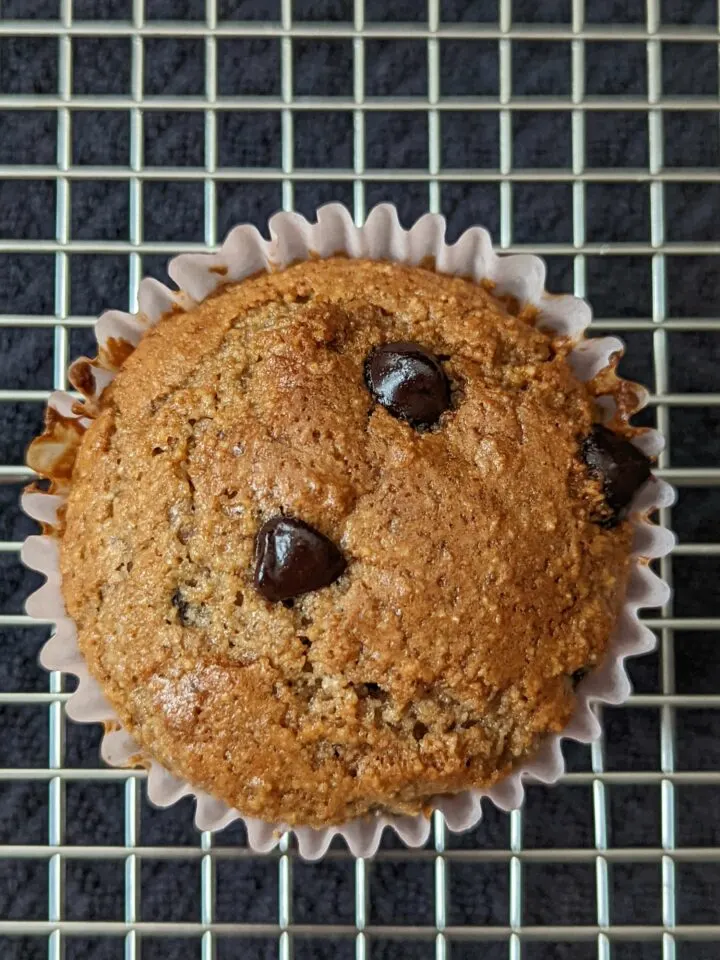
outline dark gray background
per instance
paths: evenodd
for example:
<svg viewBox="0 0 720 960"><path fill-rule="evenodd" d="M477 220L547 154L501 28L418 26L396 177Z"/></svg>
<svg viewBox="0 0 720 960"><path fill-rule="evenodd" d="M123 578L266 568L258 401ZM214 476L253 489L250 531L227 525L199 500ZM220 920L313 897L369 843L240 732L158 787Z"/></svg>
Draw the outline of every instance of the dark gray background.
<svg viewBox="0 0 720 960"><path fill-rule="evenodd" d="M392 97L424 95L427 83L425 42L402 39L366 42L367 96L388 96L388 112L367 114L367 168L427 169L427 115L392 112ZM381 858L370 867L370 924L434 924L433 863L403 860L400 843L387 836ZM594 864L524 866L524 924L594 924L596 917ZM523 839L525 847L593 847L592 788L529 788ZM338 843L336 858L317 864L294 863L293 917L297 923L354 923L354 864ZM277 860L272 857L217 861L217 921L273 923L277 916ZM651 317L650 260L639 256L587 257L588 293L597 317ZM649 241L649 185L630 182L587 185L587 241ZM507 924L509 871L505 863L467 864L449 863L449 924ZM74 782L67 784L66 844L123 845L123 785ZM278 39L218 40L218 94L279 95L281 45ZM170 179L144 185L146 241L203 241L203 186ZM572 197L569 183L515 184L513 241L528 244L572 241ZM65 917L76 920L123 919L123 861L66 860ZM279 168L280 113L236 111L218 114L219 166ZM143 863L141 920L199 921L199 861ZM587 113L587 167L647 168L646 114L629 110ZM91 241L129 238L127 183L99 180L72 183L71 237ZM53 239L55 232L55 183L32 175L27 180L0 182L0 236L7 239ZM52 388L53 329L4 326L0 326L0 389ZM53 255L1 253L0 313L53 314L55 269ZM205 51L201 40L146 40L146 95L203 95ZM606 710L607 769L635 771L659 769L658 709ZM84 315L127 304L127 257L92 253L70 257L71 313ZM57 40L0 37L0 95L57 92ZM100 36L73 41L74 94L126 94L130 84L130 40ZM514 114L514 168L570 168L570 113L530 111ZM720 184L672 182L664 188L668 241L720 241ZM145 117L145 161L148 166L203 166L203 114L147 110ZM295 95L352 95L352 41L294 41ZM295 115L295 167L352 167L352 114L302 112ZM668 256L668 311L672 317L720 317L718 257ZM645 44L638 43L586 45L587 95L645 96L647 89ZM498 55L495 41L442 41L441 85L444 96L498 95ZM609 786L610 842L613 847L660 846L659 786ZM498 118L496 113L443 114L442 161L447 168L498 168ZM515 41L513 45L513 91L516 96L569 94L571 46L565 43ZM127 165L130 121L124 112L97 110L72 113L72 164ZM0 164L55 164L57 120L54 111L7 111L0 108ZM720 332L671 332L670 390L720 392ZM630 863L611 867L612 923L661 923L660 864ZM44 844L48 841L47 785L30 781L0 784L0 843ZM668 167L717 167L720 155L717 112L665 114L665 162ZM48 707L0 707L0 767L46 767L48 758ZM718 95L718 47L709 42L663 46L663 90L666 96ZM0 919L47 918L47 860L4 860L0 849ZM671 410L673 466L717 465L719 407ZM717 634L678 631L675 636L678 693L717 693L720 687L720 658ZM47 691L47 677L35 663L45 630L1 628L0 691ZM718 616L720 585L718 558L682 558L674 563L676 616ZM708 710L677 711L678 768L716 771L720 764L720 713ZM239 220L263 225L281 202L279 182L234 182L217 185L219 236ZM677 865L678 923L720 923L720 865ZM678 846L719 845L720 793L717 787L678 787ZM499 235L499 198L496 184L444 184L440 199L452 235L479 221ZM715 489L682 488L673 521L681 540L720 542L720 495ZM189 801L159 813L142 801L141 845L198 845ZM41 426L41 403L4 403L0 405L0 463L21 463L26 444ZM21 612L24 598L37 581L12 553L0 555L0 613ZM367 183L367 204L392 199L407 224L427 208L427 185ZM488 806L483 824L470 834L450 838L450 848L505 847L509 844L508 818ZM322 183L296 183L296 207L308 214L328 199L352 203L352 185L333 181L331 171ZM67 724L66 765L97 768L99 728ZM628 333L623 373L653 385L652 333ZM587 22L644 24L645 3L586 0ZM514 22L570 22L570 0L514 1ZM17 541L34 528L17 510L18 487L0 485L0 538ZM662 0L664 24L714 25L715 3ZM498 8L488 0L441 0L442 18L448 22L495 22ZM296 20L351 20L351 0L295 0ZM147 19L203 19L202 0L146 0ZM279 19L278 2L218 0L221 19ZM367 21L424 19L423 3L366 0ZM522 954L529 960L596 957L597 945L527 943ZM198 940L145 939L142 957L175 960L199 956ZM122 940L67 940L67 960L121 958ZM130 18L130 0L74 0L74 18ZM58 18L57 0L5 0L0 9L3 18ZM372 958L431 958L434 944L376 940ZM218 941L218 958L276 956L277 941ZM352 941L296 941L298 958L354 956ZM46 956L45 939L0 938L0 957L16 960ZM658 656L652 655L630 667L638 692L659 692ZM628 942L615 947L615 960L661 958L661 944ZM456 944L452 957L506 958L507 944ZM572 258L548 257L550 289L571 289ZM719 957L720 944L679 944L679 960ZM71 356L93 349L89 330L71 330ZM567 747L570 770L589 770L589 750ZM145 257L145 272L164 278L165 257ZM217 837L218 844L245 843L237 825Z"/></svg>

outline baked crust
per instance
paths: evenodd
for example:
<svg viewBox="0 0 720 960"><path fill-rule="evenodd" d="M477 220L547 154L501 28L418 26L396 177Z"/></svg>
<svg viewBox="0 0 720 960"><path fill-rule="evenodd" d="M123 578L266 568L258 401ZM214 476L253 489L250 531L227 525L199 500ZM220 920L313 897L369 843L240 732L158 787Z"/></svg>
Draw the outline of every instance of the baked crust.
<svg viewBox="0 0 720 960"><path fill-rule="evenodd" d="M83 654L123 723L140 745L170 770L248 815L289 824L329 825L381 808L415 814L436 794L489 786L535 750L540 736L564 728L574 707L572 673L601 660L623 598L629 566L630 524L607 529L592 521L603 493L579 457L579 446L596 416L592 387L576 380L567 361L568 345L535 328L531 316L517 316L480 285L419 267L333 258L303 263L227 286L188 312L168 315L140 342L100 401L97 416L80 443L72 474L61 544L62 588ZM286 606L267 602L253 587L253 543L258 527L278 512L304 520L340 546L349 564L341 579ZM418 431L374 403L363 381L363 361L379 342L415 340L441 357L453 390L453 406L432 430Z"/></svg>

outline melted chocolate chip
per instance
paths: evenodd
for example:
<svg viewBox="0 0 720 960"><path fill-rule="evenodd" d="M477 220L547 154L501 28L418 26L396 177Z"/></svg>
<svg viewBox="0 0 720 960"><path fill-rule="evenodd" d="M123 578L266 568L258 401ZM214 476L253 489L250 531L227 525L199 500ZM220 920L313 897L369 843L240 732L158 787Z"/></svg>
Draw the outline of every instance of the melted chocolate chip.
<svg viewBox="0 0 720 960"><path fill-rule="evenodd" d="M622 518L636 491L647 481L651 474L651 464L647 457L625 438L600 424L595 424L591 433L582 441L581 454L592 475L602 480L604 494L607 504L613 512L613 516L604 520L603 525L613 526Z"/></svg>
<svg viewBox="0 0 720 960"><path fill-rule="evenodd" d="M298 596L331 585L344 571L347 565L344 557L332 541L307 524L299 520L282 516L276 516L265 523L260 529L256 538L254 583L257 590L270 602L286 601Z"/></svg>
<svg viewBox="0 0 720 960"><path fill-rule="evenodd" d="M376 400L394 417L408 421L413 427L428 427L436 423L442 413L450 407L451 397L449 382L437 357L418 344L411 342L391 342L375 348L369 355L365 364L365 378L368 389Z"/></svg>
<svg viewBox="0 0 720 960"><path fill-rule="evenodd" d="M588 666L577 669L570 675L570 679L573 690L576 690L579 685L590 672L591 668Z"/></svg>

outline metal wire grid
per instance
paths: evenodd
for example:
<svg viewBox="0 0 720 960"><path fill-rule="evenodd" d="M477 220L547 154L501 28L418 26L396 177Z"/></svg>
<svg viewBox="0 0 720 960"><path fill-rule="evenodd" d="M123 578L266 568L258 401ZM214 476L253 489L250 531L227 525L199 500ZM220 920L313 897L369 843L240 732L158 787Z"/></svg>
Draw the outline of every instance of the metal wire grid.
<svg viewBox="0 0 720 960"><path fill-rule="evenodd" d="M207 0L205 24L145 22L143 0L132 0L132 22L76 22L70 0L61 0L59 21L6 21L0 24L0 36L58 36L59 78L57 97L3 96L2 109L51 109L57 112L57 166L1 166L0 178L47 177L57 184L56 233L54 241L0 240L0 253L51 253L55 260L55 306L53 316L3 315L0 325L16 327L49 326L54 330L54 387L66 389L70 329L91 325L92 317L71 315L69 264L72 254L99 251L126 254L129 259L129 303L133 305L145 255L217 245L216 186L221 180L280 180L283 208L293 209L295 182L329 178L351 182L356 220L364 219L367 180L425 182L429 210L440 211L442 184L456 180L497 182L500 190L500 246L507 251L522 249L512 238L513 186L520 181L572 182L573 242L533 248L573 256L575 294L586 293L586 256L596 253L640 254L652 259L652 317L630 322L609 318L595 322L595 329L653 330L654 384L652 402L659 429L668 437L671 406L720 404L720 395L670 393L667 334L672 331L720 331L720 320L668 318L666 295L666 256L720 252L719 243L669 243L665 235L664 186L672 180L720 181L717 169L672 171L663 164L663 114L669 110L717 110L715 99L673 99L662 95L661 41L717 41L713 28L667 28L660 23L659 0L647 0L647 20L643 26L586 26L583 0L572 0L572 23L529 27L513 24L511 0L500 0L497 24L452 26L441 22L439 0L427 0L427 23L398 26L365 23L363 0L355 0L353 24L302 24L293 20L292 0L282 0L280 22L218 23L216 0ZM283 836L277 857L279 899L276 924L215 923L215 868L219 857L247 857L246 848L218 847L209 833L202 834L199 847L141 847L138 823L143 772L69 768L64 765L65 693L61 676L53 673L47 693L0 693L0 705L48 704L51 742L47 768L0 769L0 780L46 780L49 794L49 846L6 846L3 858L40 858L48 861L49 896L47 921L0 919L0 935L20 934L47 937L49 958L60 960L67 937L90 934L123 937L126 960L141 957L143 935L172 935L198 939L203 960L214 958L219 937L277 936L279 957L290 960L296 939L307 937L354 937L356 960L371 956L374 935L433 941L436 960L449 957L451 941L503 941L510 960L520 960L531 940L595 942L599 960L609 960L615 940L659 941L663 960L674 960L680 941L706 941L710 958L720 941L720 925L677 925L675 911L675 864L691 861L720 862L720 848L679 848L675 841L675 792L678 784L720 784L720 772L676 771L674 710L678 707L720 708L720 696L688 696L675 693L673 632L720 629L720 618L676 618L670 604L647 623L658 632L661 650L661 694L634 695L631 706L660 708L661 769L636 773L606 772L602 742L592 747L592 772L567 774L565 783L592 784L595 849L528 850L523 848L523 811L511 813L509 850L448 850L444 821L435 816L431 845L424 851L393 851L393 857L434 863L434 926L377 927L369 924L367 864L356 859L354 925L299 925L292 918L293 853L291 839ZM365 119L368 112L388 106L384 98L365 98L365 40L403 35L427 42L428 97L392 102L393 110L419 110L427 113L429 162L427 171L366 169ZM144 40L149 37L200 37L205 41L205 96L151 99L152 107L203 111L205 131L204 170L144 167L143 153L143 74ZM532 862L595 864L597 917L595 925L531 926L523 923L523 870ZM589 244L585 234L585 184L595 181L649 182L651 223L650 244ZM446 865L454 860L506 862L510 877L509 914L505 926L453 927L449 923ZM152 243L143 240L142 182L167 177L202 181L205 190L204 245ZM65 844L64 785L73 780L123 781L125 786L124 847L85 847ZM201 860L200 922L178 924L149 923L140 921L140 864L146 857ZM218 37L279 37L281 46L281 98L219 98L216 79ZM278 171L218 168L217 121L219 111L236 107L281 111L281 167ZM125 873L125 908L123 922L76 922L63 919L65 857L123 860ZM587 111L598 108L647 111L649 159L647 170L586 170L585 125ZM351 101L296 99L293 94L293 41L307 36L353 40L353 95ZM126 179L130 192L130 233L128 242L88 242L72 239L70 225L71 183L82 178ZM99 33L132 38L131 97L77 97L72 90L72 40ZM498 40L500 97L458 101L440 95L439 40L454 37ZM618 99L585 97L585 42L602 39L644 41L647 45L647 97ZM530 171L513 169L512 113L521 109L571 111L572 170ZM512 96L513 40L561 38L571 41L572 86L570 99L523 100ZM298 110L352 109L354 134L352 170L295 169L293 125ZM442 112L448 110L499 110L499 169L447 171L440 163ZM607 786L622 783L659 784L661 792L661 847L617 850L609 848ZM73 166L71 151L71 110L94 109L130 111L130 165L125 168ZM660 862L662 873L662 924L622 926L611 923L609 864L624 862ZM719 485L720 469L711 466L672 468L670 443L659 463L659 473L678 485ZM720 556L720 543L680 543L673 556ZM48 390L0 390L0 401L45 401ZM29 475L21 465L0 465L0 479L19 483ZM0 614L0 628L27 625L26 616ZM672 558L662 561L662 576L672 580ZM20 544L5 541L0 551L16 552ZM670 510L661 519L670 525Z"/></svg>

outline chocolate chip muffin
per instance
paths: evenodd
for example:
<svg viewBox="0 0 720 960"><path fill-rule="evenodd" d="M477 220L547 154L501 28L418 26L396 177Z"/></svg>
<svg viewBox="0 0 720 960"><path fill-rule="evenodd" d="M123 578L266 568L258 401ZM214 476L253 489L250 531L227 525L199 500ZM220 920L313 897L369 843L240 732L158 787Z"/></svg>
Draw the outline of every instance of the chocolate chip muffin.
<svg viewBox="0 0 720 960"><path fill-rule="evenodd" d="M493 784L534 751L545 734L563 729L574 707L574 677L602 659L623 599L630 560L631 527L625 518L633 492L649 477L649 463L618 430L598 425L594 385L578 382L568 362L569 344L535 327L534 317L468 280L395 264L334 258L307 262L224 287L196 307L166 316L141 342L100 400L75 461L61 540L62 590L86 660L126 728L147 752L176 774L245 814L292 825L326 826L378 810L413 814L427 807L433 796Z"/></svg>

